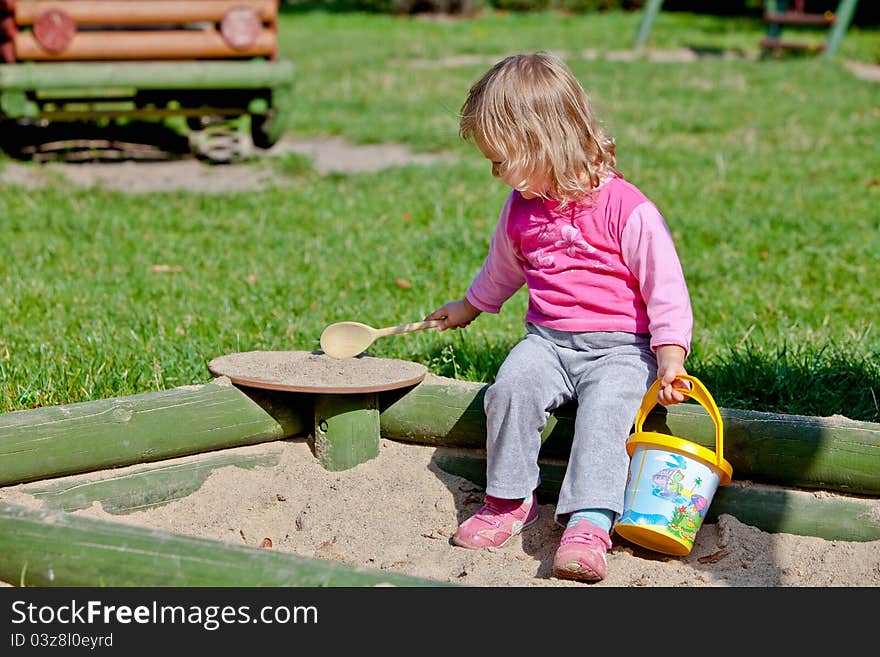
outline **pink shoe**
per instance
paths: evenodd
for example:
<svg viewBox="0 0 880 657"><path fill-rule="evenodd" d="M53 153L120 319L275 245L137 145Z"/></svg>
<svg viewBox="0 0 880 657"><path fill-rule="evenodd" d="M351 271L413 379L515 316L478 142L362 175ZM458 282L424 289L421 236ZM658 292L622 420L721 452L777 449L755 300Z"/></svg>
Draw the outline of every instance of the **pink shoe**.
<svg viewBox="0 0 880 657"><path fill-rule="evenodd" d="M506 500L486 495L484 504L479 511L461 524L452 538L452 543L463 548L478 549L493 547L502 547L512 538L534 523L538 519L539 508L534 492L528 501Z"/></svg>
<svg viewBox="0 0 880 657"><path fill-rule="evenodd" d="M552 570L554 575L560 578L588 581L598 581L604 579L606 572L606 551L612 547L610 538L608 533L585 520L581 520L576 525L565 529L555 556Z"/></svg>

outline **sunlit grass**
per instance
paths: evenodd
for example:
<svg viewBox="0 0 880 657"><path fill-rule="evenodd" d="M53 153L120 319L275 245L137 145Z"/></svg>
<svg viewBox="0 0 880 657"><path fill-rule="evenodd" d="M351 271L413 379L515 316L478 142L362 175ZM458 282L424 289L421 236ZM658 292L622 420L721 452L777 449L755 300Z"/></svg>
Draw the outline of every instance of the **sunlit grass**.
<svg viewBox="0 0 880 657"><path fill-rule="evenodd" d="M586 48L626 49L636 25L631 16L494 16L448 23L365 16L284 14L281 24L282 51L297 64L297 82L287 117L291 136L340 135L354 142L400 142L415 150L451 151L458 161L353 175L318 175L308 158L289 154L270 164L277 180L273 190L212 196L180 192L137 195L77 188L60 179L46 190L0 184L0 297L4 311L0 339L0 409L5 411L130 394L208 381L207 360L226 353L251 350L317 350L320 331L331 322L351 318L377 327L417 320L463 292L481 265L506 190L473 147L458 140L456 114L469 84L488 64L428 65L421 61L543 48L577 53ZM878 408L880 237L879 84L857 79L836 62L803 58L781 61L707 60L686 64L571 57L568 62L587 87L618 143L619 169L655 201L674 233L693 301L696 324L690 370L705 381L721 406L880 420ZM497 316L484 314L465 331L423 332L380 339L369 350L373 355L421 361L439 375L489 382L509 349L523 333L524 294L520 291ZM755 48L760 30L716 31L720 23L672 16L659 20L653 33L659 47L681 46L694 37Z"/></svg>

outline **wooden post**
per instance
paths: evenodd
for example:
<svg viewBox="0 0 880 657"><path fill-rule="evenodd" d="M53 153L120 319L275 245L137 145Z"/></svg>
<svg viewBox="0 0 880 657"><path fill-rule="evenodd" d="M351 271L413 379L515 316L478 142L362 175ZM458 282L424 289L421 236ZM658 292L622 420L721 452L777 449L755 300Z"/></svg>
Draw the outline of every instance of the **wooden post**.
<svg viewBox="0 0 880 657"><path fill-rule="evenodd" d="M787 9L787 0L765 0L765 15L781 14ZM772 22L768 24L767 33L767 39L777 40L781 38L782 25L777 22Z"/></svg>
<svg viewBox="0 0 880 657"><path fill-rule="evenodd" d="M322 352L296 351L255 351L229 354L212 359L208 364L209 371L216 376L224 375L237 384L266 390L295 391L307 394L314 400L314 451L322 466L329 470L345 470L376 457L379 451L380 426L378 392L392 390L400 392L421 382L428 371L425 366L415 362L376 358L364 355L356 358L334 358Z"/></svg>
<svg viewBox="0 0 880 657"><path fill-rule="evenodd" d="M823 56L827 59L833 58L836 54L852 20L857 4L857 0L841 0L835 13L835 23L831 26L826 49Z"/></svg>
<svg viewBox="0 0 880 657"><path fill-rule="evenodd" d="M397 586L450 586L444 583L381 571L354 568L328 561L307 558L274 550L242 546L60 512L0 503L0 580L19 586L124 587L308 587L325 586L348 587L392 585Z"/></svg>
<svg viewBox="0 0 880 657"><path fill-rule="evenodd" d="M647 42L654 22L663 5L663 0L647 0L644 8L642 12L642 16L636 36L632 47L637 49L643 47Z"/></svg>
<svg viewBox="0 0 880 657"><path fill-rule="evenodd" d="M380 433L380 419L377 393L365 393L363 394L316 394L314 405L314 416L315 420L314 443L315 454L324 468L335 471L348 469L378 456Z"/></svg>

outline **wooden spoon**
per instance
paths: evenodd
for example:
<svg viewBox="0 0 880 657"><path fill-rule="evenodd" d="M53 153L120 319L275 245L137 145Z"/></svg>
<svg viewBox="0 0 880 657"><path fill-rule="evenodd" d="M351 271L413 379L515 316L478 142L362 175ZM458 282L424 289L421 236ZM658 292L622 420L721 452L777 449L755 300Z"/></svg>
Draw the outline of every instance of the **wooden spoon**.
<svg viewBox="0 0 880 657"><path fill-rule="evenodd" d="M419 330L438 327L443 324L443 319L401 324L396 326L377 329L362 323L350 321L337 322L326 327L320 336L320 343L324 353L335 358L349 358L358 355L370 346L377 338Z"/></svg>

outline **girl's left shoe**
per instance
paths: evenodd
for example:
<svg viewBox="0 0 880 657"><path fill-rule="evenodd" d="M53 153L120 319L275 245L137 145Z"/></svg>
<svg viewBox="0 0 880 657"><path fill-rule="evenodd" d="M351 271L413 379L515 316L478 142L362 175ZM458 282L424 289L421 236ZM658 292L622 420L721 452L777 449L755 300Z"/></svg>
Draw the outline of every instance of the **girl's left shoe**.
<svg viewBox="0 0 880 657"><path fill-rule="evenodd" d="M594 582L604 579L607 565L606 554L612 545L608 532L601 529L582 519L571 527L565 529L555 556L552 571L555 576L560 578Z"/></svg>

